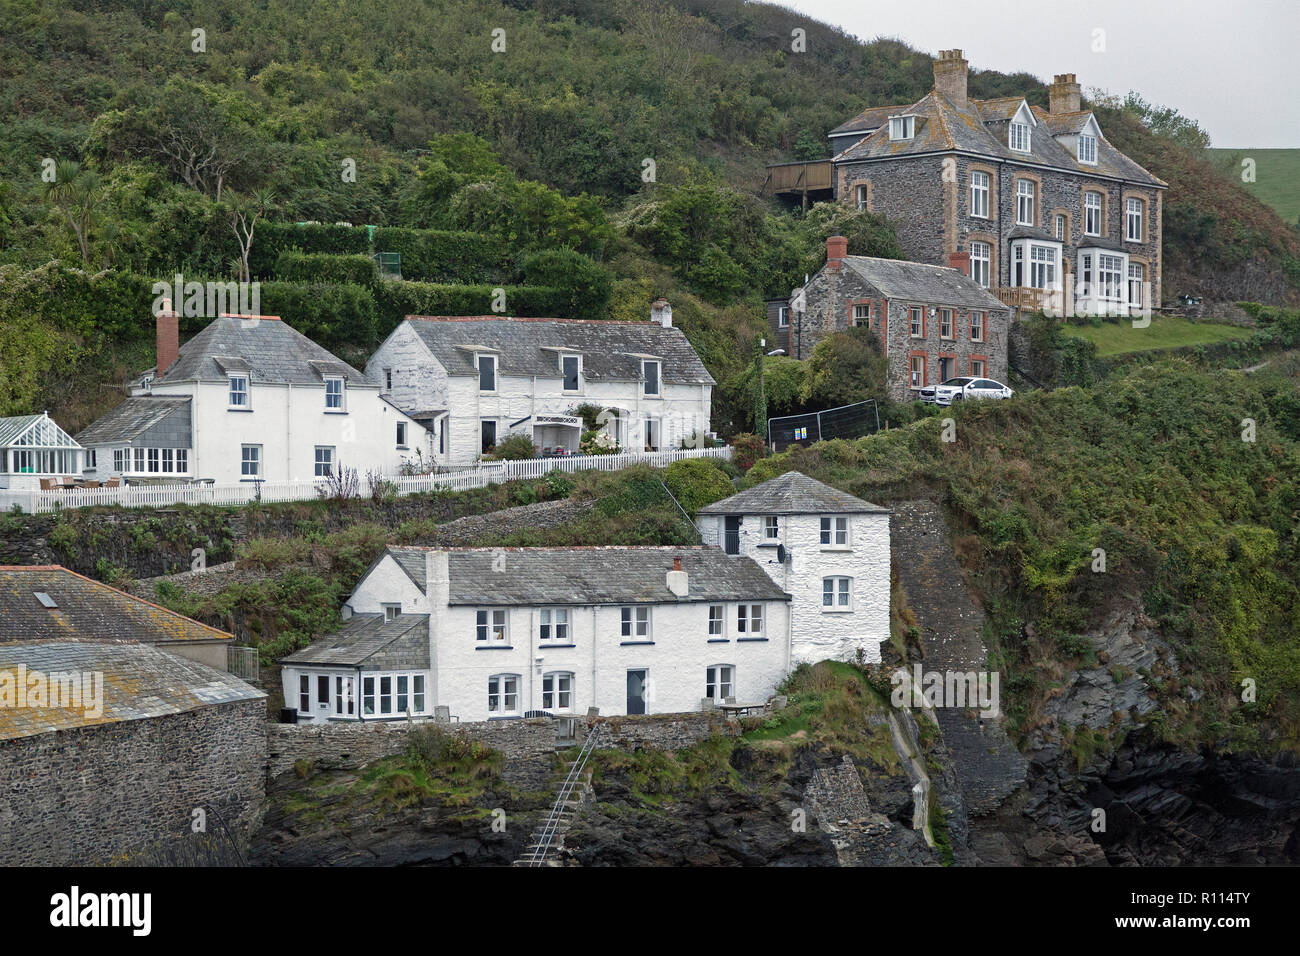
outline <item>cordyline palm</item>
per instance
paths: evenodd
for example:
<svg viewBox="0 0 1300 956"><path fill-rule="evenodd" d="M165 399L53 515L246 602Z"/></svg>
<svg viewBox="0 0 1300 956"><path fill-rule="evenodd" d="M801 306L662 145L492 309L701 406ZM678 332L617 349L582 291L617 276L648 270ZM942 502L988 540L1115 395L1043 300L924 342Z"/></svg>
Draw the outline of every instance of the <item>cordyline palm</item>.
<svg viewBox="0 0 1300 956"><path fill-rule="evenodd" d="M56 164L54 181L45 184L44 197L63 213L76 237L84 265L89 266L90 260L89 232L100 187L100 177L93 171L82 169L77 161L63 160Z"/></svg>

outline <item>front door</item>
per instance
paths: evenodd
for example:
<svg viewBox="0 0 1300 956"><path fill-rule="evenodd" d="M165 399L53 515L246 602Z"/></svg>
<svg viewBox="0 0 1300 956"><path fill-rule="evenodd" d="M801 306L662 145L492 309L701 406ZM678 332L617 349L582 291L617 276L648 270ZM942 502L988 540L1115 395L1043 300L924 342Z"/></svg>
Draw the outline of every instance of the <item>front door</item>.
<svg viewBox="0 0 1300 956"><path fill-rule="evenodd" d="M724 520L724 550L726 554L737 556L740 552L740 529L742 518L738 516L726 516Z"/></svg>
<svg viewBox="0 0 1300 956"><path fill-rule="evenodd" d="M627 692L626 715L643 715L647 713L646 702L646 693L647 673L646 669L629 669L627 673Z"/></svg>
<svg viewBox="0 0 1300 956"><path fill-rule="evenodd" d="M317 675L317 690L315 702L315 715L317 719L326 720L331 715L330 702L330 678L326 675Z"/></svg>

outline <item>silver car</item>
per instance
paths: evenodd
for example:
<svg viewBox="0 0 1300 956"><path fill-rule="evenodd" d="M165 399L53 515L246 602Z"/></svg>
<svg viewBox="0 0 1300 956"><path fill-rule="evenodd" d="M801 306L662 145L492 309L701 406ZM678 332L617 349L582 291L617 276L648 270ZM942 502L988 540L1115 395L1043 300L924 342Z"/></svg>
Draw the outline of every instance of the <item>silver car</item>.
<svg viewBox="0 0 1300 956"><path fill-rule="evenodd" d="M949 405L954 402L977 398L1005 399L1011 397L1014 393L1013 389L995 380L984 378L958 377L946 381L934 387L933 401L939 405Z"/></svg>

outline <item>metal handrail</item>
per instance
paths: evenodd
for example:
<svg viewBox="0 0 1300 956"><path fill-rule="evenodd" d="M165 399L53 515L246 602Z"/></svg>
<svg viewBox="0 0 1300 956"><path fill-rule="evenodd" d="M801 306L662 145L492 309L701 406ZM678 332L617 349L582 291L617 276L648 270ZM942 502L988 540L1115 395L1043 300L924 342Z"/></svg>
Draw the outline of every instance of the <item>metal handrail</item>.
<svg viewBox="0 0 1300 956"><path fill-rule="evenodd" d="M590 730L560 790L555 803L534 845L527 851L532 856L525 861L529 866L539 866L544 862L557 832L560 818L589 758L599 734L601 724L594 724Z"/></svg>

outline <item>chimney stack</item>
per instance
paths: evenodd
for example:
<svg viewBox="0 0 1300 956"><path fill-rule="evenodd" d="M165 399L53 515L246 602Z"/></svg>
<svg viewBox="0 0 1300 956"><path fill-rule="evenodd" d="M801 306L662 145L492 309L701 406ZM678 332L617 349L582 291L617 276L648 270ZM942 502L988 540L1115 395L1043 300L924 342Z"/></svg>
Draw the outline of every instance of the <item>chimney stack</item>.
<svg viewBox="0 0 1300 956"><path fill-rule="evenodd" d="M156 315L156 376L160 376L177 360L179 352L178 329L178 315L172 308L172 303L168 297L162 300L162 308Z"/></svg>
<svg viewBox="0 0 1300 956"><path fill-rule="evenodd" d="M967 106L967 89L968 63L963 57L963 51L959 49L939 50L938 57L933 61L934 89L960 108Z"/></svg>
<svg viewBox="0 0 1300 956"><path fill-rule="evenodd" d="M1081 109L1080 85L1076 80L1076 74L1056 74L1049 89L1049 110L1051 114L1057 114L1077 112Z"/></svg>
<svg viewBox="0 0 1300 956"><path fill-rule="evenodd" d="M967 252L954 252L949 255L950 267L960 272L964 275L970 276L970 254Z"/></svg>
<svg viewBox="0 0 1300 956"><path fill-rule="evenodd" d="M666 584L670 592L679 598L685 598L688 594L688 577L682 566L681 557L674 557L673 569L666 574Z"/></svg>
<svg viewBox="0 0 1300 956"><path fill-rule="evenodd" d="M847 254L847 237L836 235L827 238L827 266L830 271L839 271L843 259Z"/></svg>
<svg viewBox="0 0 1300 956"><path fill-rule="evenodd" d="M651 322L666 328L672 328L672 308L665 298L659 296L651 305L651 313L650 318Z"/></svg>

